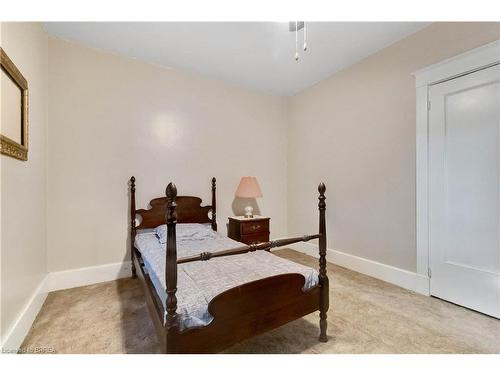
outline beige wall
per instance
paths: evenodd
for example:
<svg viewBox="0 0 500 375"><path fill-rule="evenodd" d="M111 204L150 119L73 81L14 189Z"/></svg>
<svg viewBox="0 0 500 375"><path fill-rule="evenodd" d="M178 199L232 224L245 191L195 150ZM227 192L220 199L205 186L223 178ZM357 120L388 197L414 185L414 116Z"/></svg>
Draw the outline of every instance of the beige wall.
<svg viewBox="0 0 500 375"><path fill-rule="evenodd" d="M47 272L46 231L46 155L47 105L48 40L40 25L32 23L1 23L1 45L28 81L30 114L29 123L29 148L28 161L24 162L4 155L0 156L1 190L1 275L0 291L1 300L1 329L2 343L20 313Z"/></svg>
<svg viewBox="0 0 500 375"><path fill-rule="evenodd" d="M274 236L286 235L286 198L287 114L286 99L239 88L188 74L113 55L56 39L49 40L49 112L50 124L48 142L48 260L49 272L123 261L126 253L128 218L128 178L134 174L137 179L137 204L144 208L151 198L163 195L167 183L174 180L181 195L199 195L209 204L211 176L218 177L218 220L220 231L226 233L225 223L232 210L234 193L241 175L256 175L265 196L257 201L262 213L272 217L272 231Z"/></svg>
<svg viewBox="0 0 500 375"><path fill-rule="evenodd" d="M310 208L316 197L310 194L311 187L323 179L327 186L327 219L329 248L345 252L411 271L416 271L415 216L415 83L411 72L500 38L500 23L438 23L430 26L338 73L293 97L290 102L289 150L288 157L288 194L289 232L296 233L316 228L317 214Z"/></svg>

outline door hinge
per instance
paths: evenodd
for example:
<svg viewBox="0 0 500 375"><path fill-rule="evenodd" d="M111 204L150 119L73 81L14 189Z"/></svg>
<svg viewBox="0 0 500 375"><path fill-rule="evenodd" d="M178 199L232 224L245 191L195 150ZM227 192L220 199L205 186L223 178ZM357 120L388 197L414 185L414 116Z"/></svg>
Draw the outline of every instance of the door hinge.
<svg viewBox="0 0 500 375"><path fill-rule="evenodd" d="M431 108L431 102L429 99L427 102L427 108L429 112Z"/></svg>
<svg viewBox="0 0 500 375"><path fill-rule="evenodd" d="M432 276L431 268L428 268L428 277L431 278Z"/></svg>

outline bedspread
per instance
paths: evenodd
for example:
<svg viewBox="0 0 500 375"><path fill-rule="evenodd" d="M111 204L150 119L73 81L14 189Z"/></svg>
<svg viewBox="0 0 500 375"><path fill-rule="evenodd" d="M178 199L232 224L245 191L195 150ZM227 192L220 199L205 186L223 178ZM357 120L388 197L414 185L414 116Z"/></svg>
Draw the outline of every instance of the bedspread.
<svg viewBox="0 0 500 375"><path fill-rule="evenodd" d="M181 329L197 326L208 325L213 319L208 310L208 304L214 297L223 292L239 285L260 279L286 273L301 273L305 278L304 291L318 285L318 273L313 269L279 257L267 251L257 251L248 253L216 258L206 261L197 261L178 265L177 300L177 311L179 315ZM157 235L152 230L136 234L135 246L140 251L144 261L146 269L164 306L166 301L165 264L165 244L161 244ZM199 240L177 238L177 257L180 258L205 252L214 252L238 247L244 245L214 231L214 236ZM182 232L183 224L177 224L177 233Z"/></svg>

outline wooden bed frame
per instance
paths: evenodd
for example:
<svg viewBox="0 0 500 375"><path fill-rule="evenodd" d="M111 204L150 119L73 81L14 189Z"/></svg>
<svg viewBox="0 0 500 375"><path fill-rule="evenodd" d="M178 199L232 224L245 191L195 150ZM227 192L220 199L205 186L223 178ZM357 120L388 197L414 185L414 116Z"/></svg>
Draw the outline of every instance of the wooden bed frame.
<svg viewBox="0 0 500 375"><path fill-rule="evenodd" d="M130 178L131 197L130 220L132 271L133 277L138 277L144 289L147 303L159 340L163 353L215 353L243 340L275 328L318 310L320 314L320 330L319 341L327 342L327 313L329 306L329 283L326 270L325 184L319 184L319 234L275 240L212 253L205 252L191 257L177 258L176 241L176 223L211 223L212 230L217 230L216 215L216 179L212 178L212 204L208 206L201 206L201 198L189 196L177 196L177 189L172 182L166 187L166 196L151 200L149 209L136 209L135 200L135 177ZM180 329L177 312L177 268L179 264L197 261L207 261L211 258L264 250L318 238L319 240L319 284L306 291L302 290L306 280L303 275L296 273L283 274L254 281L230 289L218 295L210 301L208 309L213 318L212 322L206 326ZM134 245L137 230L155 227L167 223L166 266L166 319L164 307L146 270L140 253ZM141 216L142 220L136 227L136 215Z"/></svg>

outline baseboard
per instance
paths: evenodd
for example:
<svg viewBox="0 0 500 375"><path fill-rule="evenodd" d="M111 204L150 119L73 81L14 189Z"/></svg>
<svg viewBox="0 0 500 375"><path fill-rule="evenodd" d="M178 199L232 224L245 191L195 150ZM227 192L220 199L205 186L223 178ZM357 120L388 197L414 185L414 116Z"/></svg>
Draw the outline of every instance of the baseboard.
<svg viewBox="0 0 500 375"><path fill-rule="evenodd" d="M46 284L46 292L72 288L77 287L129 277L131 276L131 264L130 260L125 262L113 263L90 267L74 269L64 271L52 272L48 274Z"/></svg>
<svg viewBox="0 0 500 375"><path fill-rule="evenodd" d="M396 285L406 289L411 290L424 295L429 295L429 280L427 276L422 275L395 267L342 252L330 249L327 249L327 260L338 265ZM319 253L317 245L303 242L291 245L290 248L317 258L319 257Z"/></svg>
<svg viewBox="0 0 500 375"><path fill-rule="evenodd" d="M48 277L45 277L39 284L12 327L2 343L2 353L15 353L17 352L29 331L45 300L48 294L48 293L45 289L45 283Z"/></svg>

